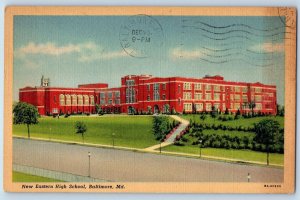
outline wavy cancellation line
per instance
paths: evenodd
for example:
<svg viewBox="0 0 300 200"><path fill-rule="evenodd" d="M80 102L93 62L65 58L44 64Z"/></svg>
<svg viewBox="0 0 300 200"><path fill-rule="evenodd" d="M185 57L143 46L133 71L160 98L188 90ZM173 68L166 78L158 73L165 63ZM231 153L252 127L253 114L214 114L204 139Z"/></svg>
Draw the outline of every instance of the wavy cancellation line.
<svg viewBox="0 0 300 200"><path fill-rule="evenodd" d="M197 58L199 59L206 62L213 64L223 64L231 62L242 62L247 64L250 65L258 67L267 67L274 66L274 65L273 61L272 63L262 64L253 63L241 58L239 59L230 59L218 61L215 61L203 58Z"/></svg>
<svg viewBox="0 0 300 200"><path fill-rule="evenodd" d="M271 54L267 56L266 55L262 55L259 57L254 57L248 54L246 54L242 52L234 52L220 55L205 53L207 52L202 52L200 53L208 57L215 58L225 58L235 56L241 56L246 57L250 59L253 59L265 61L271 61L275 59L282 58L283 56L284 55L279 55L281 54L274 56L276 55Z"/></svg>
<svg viewBox="0 0 300 200"><path fill-rule="evenodd" d="M243 51L257 55L264 56L273 56L274 54L274 52L267 52L259 51L261 52L254 51L250 49L245 48L240 46L236 46L235 48L217 49L210 48L205 46L198 46L199 48L215 53L220 53L236 51ZM276 53L276 57L280 57L284 55Z"/></svg>
<svg viewBox="0 0 300 200"><path fill-rule="evenodd" d="M242 39L247 40L252 42L256 42L256 40L246 36L240 35L230 36L221 38L211 37L204 34L198 34L201 36L211 40L220 41L225 41L235 39ZM292 39L290 38L286 38L282 37L284 38L268 39L268 42L280 42L286 39ZM234 42L233 40L232 42Z"/></svg>
<svg viewBox="0 0 300 200"><path fill-rule="evenodd" d="M266 29L262 29L248 25L249 24L238 23L232 24L221 26L215 26L201 21L195 20L193 20L183 19L182 22L193 22L195 24L201 24L206 26L210 28L217 29L226 29L234 27L243 27L257 31L266 32L277 31L275 30L285 29L286 26L280 26L272 28Z"/></svg>
<svg viewBox="0 0 300 200"><path fill-rule="evenodd" d="M199 26L187 25L183 25L180 27L185 28L190 28L198 30L201 30L208 33L216 35L225 35L233 33L244 33L251 36L260 37L274 37L280 35L284 35L292 33L290 32L280 31L280 32L269 34L259 34L245 30L241 29L236 29L230 30L223 32L210 31L210 30L204 28Z"/></svg>

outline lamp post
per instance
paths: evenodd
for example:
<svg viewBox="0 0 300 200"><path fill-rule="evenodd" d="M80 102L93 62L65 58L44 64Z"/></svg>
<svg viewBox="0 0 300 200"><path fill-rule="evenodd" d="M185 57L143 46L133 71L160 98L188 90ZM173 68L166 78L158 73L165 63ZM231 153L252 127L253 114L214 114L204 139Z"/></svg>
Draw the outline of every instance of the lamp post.
<svg viewBox="0 0 300 200"><path fill-rule="evenodd" d="M248 182L250 182L251 176L249 172L247 176Z"/></svg>
<svg viewBox="0 0 300 200"><path fill-rule="evenodd" d="M114 147L114 139L115 133L112 133L112 137L113 149Z"/></svg>
<svg viewBox="0 0 300 200"><path fill-rule="evenodd" d="M160 139L160 154L161 152L161 145L162 141Z"/></svg>
<svg viewBox="0 0 300 200"><path fill-rule="evenodd" d="M199 140L199 151L200 149L199 153L200 159L202 155L201 149L202 145L202 140Z"/></svg>
<svg viewBox="0 0 300 200"><path fill-rule="evenodd" d="M90 160L91 154L92 153L88 152L88 177L90 177Z"/></svg>

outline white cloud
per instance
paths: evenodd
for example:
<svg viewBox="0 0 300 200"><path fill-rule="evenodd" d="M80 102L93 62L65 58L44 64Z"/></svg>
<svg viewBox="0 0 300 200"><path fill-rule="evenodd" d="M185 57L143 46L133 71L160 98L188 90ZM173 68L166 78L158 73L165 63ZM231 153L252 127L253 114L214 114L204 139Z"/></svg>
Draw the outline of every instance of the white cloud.
<svg viewBox="0 0 300 200"><path fill-rule="evenodd" d="M180 58L183 59L196 59L204 57L205 55L203 54L201 49L184 50L178 47L178 48L171 49L170 54L171 58L176 59Z"/></svg>
<svg viewBox="0 0 300 200"><path fill-rule="evenodd" d="M284 43L273 43L265 42L267 43L263 43L255 45L250 48L251 50L259 52L274 53L279 52L283 52L285 47L284 48Z"/></svg>
<svg viewBox="0 0 300 200"><path fill-rule="evenodd" d="M65 45L60 46L55 43L51 42L43 43L37 43L31 42L15 50L15 54L16 58L20 58L26 60L26 55L40 55L57 56L61 56L69 54L77 54L78 61L83 62L90 62L95 60L108 59L112 59L121 57L126 55L123 51L109 51L105 52L102 47L92 42L80 43L74 44L70 43Z"/></svg>

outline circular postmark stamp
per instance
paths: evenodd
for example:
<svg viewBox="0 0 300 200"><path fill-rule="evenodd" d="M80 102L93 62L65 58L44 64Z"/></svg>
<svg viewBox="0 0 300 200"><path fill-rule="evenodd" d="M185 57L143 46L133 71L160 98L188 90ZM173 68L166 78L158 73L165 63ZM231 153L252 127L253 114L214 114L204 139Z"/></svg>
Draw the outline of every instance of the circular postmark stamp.
<svg viewBox="0 0 300 200"><path fill-rule="evenodd" d="M142 58L151 57L157 50L157 48L161 48L163 41L163 31L162 27L158 21L151 16L145 15L140 14L140 15L129 16L125 23L120 28L119 37L121 46L126 53L130 56L138 58Z"/></svg>
<svg viewBox="0 0 300 200"><path fill-rule="evenodd" d="M294 8L283 7L279 7L278 10L278 14L281 21L285 26L290 28L295 29L296 27L296 12Z"/></svg>

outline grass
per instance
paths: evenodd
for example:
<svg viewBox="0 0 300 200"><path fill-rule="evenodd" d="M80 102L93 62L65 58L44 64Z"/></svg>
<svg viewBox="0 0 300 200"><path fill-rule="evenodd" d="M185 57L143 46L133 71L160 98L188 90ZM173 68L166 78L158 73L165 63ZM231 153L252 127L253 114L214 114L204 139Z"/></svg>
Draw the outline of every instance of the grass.
<svg viewBox="0 0 300 200"><path fill-rule="evenodd" d="M86 124L87 128L84 138L84 142L89 143L97 144L112 145L114 140L114 146L120 146L136 148L145 148L153 145L158 144L152 132L152 116L145 116L141 117L137 116L98 116L94 117L80 116L75 116L77 117L61 118L43 117L39 119L39 124L31 125L30 128L31 137L36 137L48 139L56 139L60 140L82 142L82 138L81 135L75 133L74 125L76 121L82 121ZM27 130L26 125L13 125L13 135L27 137ZM114 138L112 135L114 133Z"/></svg>
<svg viewBox="0 0 300 200"><path fill-rule="evenodd" d="M257 123L263 119L273 119L279 122L281 128L285 127L284 126L284 117L278 116L266 116L250 118L243 118L243 117L239 119L230 121L221 121L216 118L215 119L210 116L211 115L206 115L206 118L203 122L200 118L200 115L198 114L190 114L186 115L181 115L179 116L187 120L191 120L190 119L198 123L203 123L219 125L219 124L228 125L234 127L240 126L247 127L253 127L255 122L256 123Z"/></svg>
<svg viewBox="0 0 300 200"><path fill-rule="evenodd" d="M205 156L212 156L226 158L233 159L237 159L241 161L251 161L262 162L266 163L266 158L267 154L266 153L248 150L240 150L228 149L208 148L202 148L201 150L201 154ZM199 155L200 151L199 146L195 145L191 145L181 146L180 146L173 145L162 148L163 151L177 152L184 153ZM284 165L283 164L284 158L284 154L270 153L270 164Z"/></svg>
<svg viewBox="0 0 300 200"><path fill-rule="evenodd" d="M32 175L24 173L13 171L13 182L65 182L60 180L48 178L45 177Z"/></svg>

